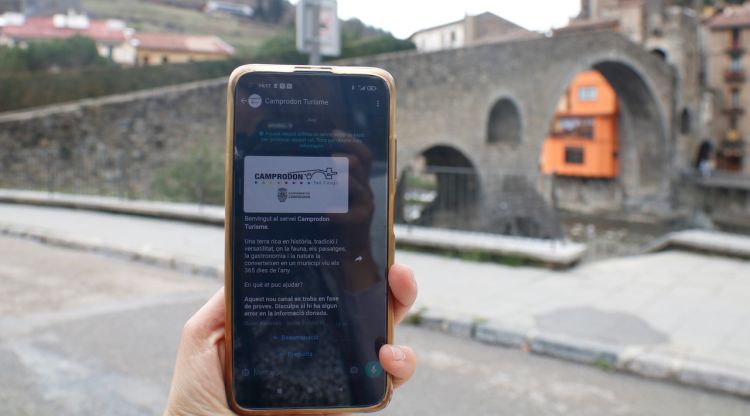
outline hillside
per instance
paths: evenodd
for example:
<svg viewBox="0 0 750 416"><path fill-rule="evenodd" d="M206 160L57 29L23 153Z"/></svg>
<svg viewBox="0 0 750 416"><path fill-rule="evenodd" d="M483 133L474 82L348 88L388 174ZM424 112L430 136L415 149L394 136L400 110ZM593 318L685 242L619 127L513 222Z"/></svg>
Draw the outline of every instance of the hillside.
<svg viewBox="0 0 750 416"><path fill-rule="evenodd" d="M163 32L167 31L185 33L217 35L235 47L240 55L251 55L259 44L276 33L280 27L251 20L228 16L215 16L206 14L201 11L192 9L175 7L142 0L80 0L82 7L93 18L115 18L125 20L129 26L141 31Z"/></svg>

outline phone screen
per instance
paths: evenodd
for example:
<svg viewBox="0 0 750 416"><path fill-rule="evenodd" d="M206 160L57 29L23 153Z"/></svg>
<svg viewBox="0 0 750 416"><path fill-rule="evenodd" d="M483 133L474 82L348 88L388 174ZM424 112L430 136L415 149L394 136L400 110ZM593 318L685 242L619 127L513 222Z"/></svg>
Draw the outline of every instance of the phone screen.
<svg viewBox="0 0 750 416"><path fill-rule="evenodd" d="M233 390L237 403L247 409L365 407L382 402L386 389L386 376L378 361L378 350L387 340L387 270L389 251L389 88L380 77L364 75L335 75L328 73L274 73L252 72L240 77L234 92L233 205L231 229Z"/></svg>

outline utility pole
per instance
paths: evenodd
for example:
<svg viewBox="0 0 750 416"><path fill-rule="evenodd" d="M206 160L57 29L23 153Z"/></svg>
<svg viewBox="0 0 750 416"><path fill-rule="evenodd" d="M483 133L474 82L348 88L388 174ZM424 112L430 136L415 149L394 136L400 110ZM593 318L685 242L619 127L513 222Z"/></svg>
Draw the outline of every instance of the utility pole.
<svg viewBox="0 0 750 416"><path fill-rule="evenodd" d="M321 44L320 37L320 4L317 2L311 2L310 5L311 12L310 14L311 18L309 23L312 35L310 42L309 65L319 65L321 62L321 57L320 48Z"/></svg>

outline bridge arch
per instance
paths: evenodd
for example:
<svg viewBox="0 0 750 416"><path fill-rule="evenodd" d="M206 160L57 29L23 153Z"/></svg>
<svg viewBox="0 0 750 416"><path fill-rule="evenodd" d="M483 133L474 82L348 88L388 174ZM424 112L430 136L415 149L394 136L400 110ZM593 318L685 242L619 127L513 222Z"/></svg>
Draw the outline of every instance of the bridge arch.
<svg viewBox="0 0 750 416"><path fill-rule="evenodd" d="M562 203L565 210L584 201L590 210L614 210L615 206L620 206L627 200L647 200L649 195L660 192L668 194L669 166L667 162L671 157L669 153L670 143L668 131L668 117L660 105L655 92L657 88L638 63L626 57L599 56L595 54L582 60L580 65L571 67L560 79L565 80L557 85L552 96L555 100L546 104L545 119L552 120L557 104L557 99L563 95L567 87L577 74L588 69L595 69L604 76L617 94L620 117L618 122L619 146L617 157L620 172L618 178L610 184L605 184L588 181L563 192L568 192L568 197L575 199L566 204L562 200L566 196L552 195L556 191L560 192L565 180L556 179L554 183L558 189L543 189L555 204ZM589 200L585 200L584 191L581 187L587 187Z"/></svg>
<svg viewBox="0 0 750 416"><path fill-rule="evenodd" d="M397 186L396 221L428 226L439 226L449 228L474 228L476 224L476 212L481 196L478 171L475 164L468 155L457 146L449 144L438 144L422 150L403 170L399 176L399 182Z"/></svg>

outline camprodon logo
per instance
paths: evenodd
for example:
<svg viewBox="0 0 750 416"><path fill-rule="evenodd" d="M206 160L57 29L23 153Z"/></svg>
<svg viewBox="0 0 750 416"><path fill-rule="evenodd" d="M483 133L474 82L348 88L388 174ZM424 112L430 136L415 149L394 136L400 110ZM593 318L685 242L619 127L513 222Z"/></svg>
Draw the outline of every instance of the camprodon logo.
<svg viewBox="0 0 750 416"><path fill-rule="evenodd" d="M302 181L306 180L308 181L316 179L316 175L327 181L332 181L338 173L331 166L324 169L313 169L283 173L255 173L254 178L260 180L281 180L285 181L292 180Z"/></svg>
<svg viewBox="0 0 750 416"><path fill-rule="evenodd" d="M287 213L348 213L348 187L349 161L347 157L253 156L245 156L244 161L244 208L245 212L268 213L278 212Z"/></svg>

